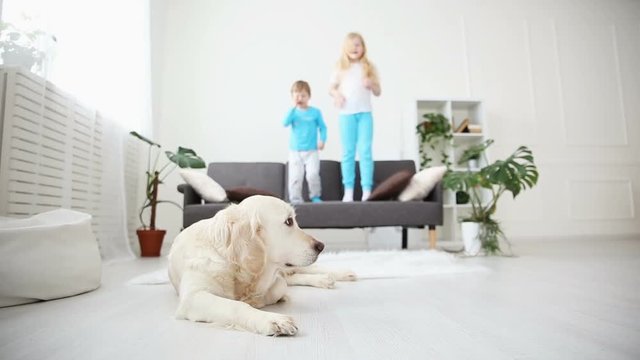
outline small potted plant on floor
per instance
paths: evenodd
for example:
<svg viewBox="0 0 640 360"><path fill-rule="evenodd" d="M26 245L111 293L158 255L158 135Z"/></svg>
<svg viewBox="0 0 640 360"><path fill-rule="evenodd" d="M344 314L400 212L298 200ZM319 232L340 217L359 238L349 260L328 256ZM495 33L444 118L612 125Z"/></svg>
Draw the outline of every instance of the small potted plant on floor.
<svg viewBox="0 0 640 360"><path fill-rule="evenodd" d="M479 252L481 246L474 246L471 240L476 239L487 254L495 254L501 252L500 245L500 239L507 240L499 224L493 217L497 208L498 201L505 192L510 192L514 198L524 190L533 187L537 183L539 174L531 151L525 146L521 146L504 160L498 160L476 171L468 171L450 172L443 180L443 187L458 191L465 191L470 195L471 213L467 218L462 219L463 240L465 241L465 250L467 254L474 255Z"/></svg>
<svg viewBox="0 0 640 360"><path fill-rule="evenodd" d="M148 149L146 177L145 199L139 213L139 218L143 228L137 230L138 237L141 249L141 256L160 256L160 252L163 240L166 230L156 229L156 210L157 204L164 202L169 202L179 207L181 206L173 202L158 200L158 187L162 182L176 167L185 168L205 168L205 161L200 157L191 149L179 147L177 152L165 151L167 159L161 167L159 161L161 154L161 145L133 131L129 134L139 139L148 145ZM148 224L144 221L143 216L144 211L149 208L150 210L149 220Z"/></svg>

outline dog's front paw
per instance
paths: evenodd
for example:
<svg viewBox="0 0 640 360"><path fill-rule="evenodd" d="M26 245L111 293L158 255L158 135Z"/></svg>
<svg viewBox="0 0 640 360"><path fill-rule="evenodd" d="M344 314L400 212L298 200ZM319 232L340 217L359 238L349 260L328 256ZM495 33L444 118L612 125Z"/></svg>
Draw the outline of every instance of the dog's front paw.
<svg viewBox="0 0 640 360"><path fill-rule="evenodd" d="M298 329L293 320L290 316L272 313L269 313L265 318L263 322L258 326L257 331L258 333L269 336L278 336L282 335L289 336L297 334Z"/></svg>
<svg viewBox="0 0 640 360"><path fill-rule="evenodd" d="M337 272L333 272L331 275L338 281L356 281L357 279L357 275L352 271L341 271Z"/></svg>
<svg viewBox="0 0 640 360"><path fill-rule="evenodd" d="M334 277L328 274L324 274L319 276L315 279L313 286L320 288L333 289L335 286L335 281Z"/></svg>

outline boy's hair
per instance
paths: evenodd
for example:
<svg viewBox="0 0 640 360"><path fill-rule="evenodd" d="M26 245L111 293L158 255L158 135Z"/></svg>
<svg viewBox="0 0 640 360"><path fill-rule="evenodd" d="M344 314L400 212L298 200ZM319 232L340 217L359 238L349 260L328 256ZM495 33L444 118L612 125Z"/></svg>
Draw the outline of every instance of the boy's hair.
<svg viewBox="0 0 640 360"><path fill-rule="evenodd" d="M311 92L309 84L305 81L301 80L297 80L299 81L294 82L291 88L291 93L304 91L310 96L311 96Z"/></svg>

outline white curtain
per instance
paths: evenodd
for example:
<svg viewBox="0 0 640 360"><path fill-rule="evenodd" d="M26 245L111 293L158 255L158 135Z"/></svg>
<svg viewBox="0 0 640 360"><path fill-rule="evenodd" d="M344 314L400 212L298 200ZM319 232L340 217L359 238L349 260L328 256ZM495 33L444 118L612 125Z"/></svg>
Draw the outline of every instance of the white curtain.
<svg viewBox="0 0 640 360"><path fill-rule="evenodd" d="M127 129L145 131L151 128L151 108L149 0L3 0L2 20L23 28L40 29L55 37L56 41L49 50L52 57L51 65L45 77L66 91L74 95L89 107L95 108Z"/></svg>
<svg viewBox="0 0 640 360"><path fill-rule="evenodd" d="M133 229L138 225L137 210L139 203L136 179L143 173L130 174L140 169L136 166L138 159L132 157L130 137L127 131L136 130L150 135L151 123L150 30L149 25L149 0L2 0L2 20L22 28L42 30L56 38L54 44L49 50L52 65L47 67L44 76L65 92L72 95L87 108L96 109L103 127L103 153L100 208L98 214L91 214L99 220L94 222L94 230L98 236L103 258L108 260L132 256L130 242Z"/></svg>

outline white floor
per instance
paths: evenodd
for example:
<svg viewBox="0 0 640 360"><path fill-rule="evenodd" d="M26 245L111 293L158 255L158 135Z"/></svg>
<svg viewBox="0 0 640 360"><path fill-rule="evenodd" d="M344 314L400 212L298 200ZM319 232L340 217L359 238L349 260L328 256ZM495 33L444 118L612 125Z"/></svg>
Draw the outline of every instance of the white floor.
<svg viewBox="0 0 640 360"><path fill-rule="evenodd" d="M290 314L297 320L300 331L297 336L272 338L241 332L218 329L204 324L175 320L172 315L178 299L169 285L125 285L126 281L137 275L158 269L165 259L141 259L130 262L112 264L106 267L102 287L96 291L66 299L0 309L0 359L423 359L640 359L640 239L525 242L514 245L517 258L495 257L464 259L470 263L488 266L492 271L393 279L365 280L353 283L342 283L334 290L296 287L290 290L291 303L269 307L269 310Z"/></svg>

